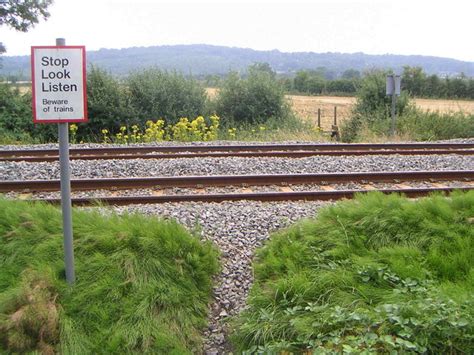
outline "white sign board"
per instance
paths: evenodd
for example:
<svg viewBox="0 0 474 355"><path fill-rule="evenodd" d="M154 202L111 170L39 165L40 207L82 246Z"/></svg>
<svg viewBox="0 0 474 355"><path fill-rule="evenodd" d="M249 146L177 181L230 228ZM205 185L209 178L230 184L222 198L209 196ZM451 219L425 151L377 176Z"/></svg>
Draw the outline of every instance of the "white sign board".
<svg viewBox="0 0 474 355"><path fill-rule="evenodd" d="M86 78L85 46L32 46L31 51L32 85L34 123L53 123L76 122L87 122Z"/></svg>
<svg viewBox="0 0 474 355"><path fill-rule="evenodd" d="M386 80L386 95L393 95L395 92L395 95L400 95L401 85L401 80L400 75L387 75Z"/></svg>

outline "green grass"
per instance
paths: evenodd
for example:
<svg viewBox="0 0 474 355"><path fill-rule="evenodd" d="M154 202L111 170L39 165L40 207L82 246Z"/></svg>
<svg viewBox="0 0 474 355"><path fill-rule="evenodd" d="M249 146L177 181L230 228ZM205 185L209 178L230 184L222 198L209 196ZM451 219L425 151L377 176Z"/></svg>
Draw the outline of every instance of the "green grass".
<svg viewBox="0 0 474 355"><path fill-rule="evenodd" d="M77 281L73 287L68 287L64 279L61 219L58 209L48 205L9 201L0 198L0 352L32 352L77 354L94 353L195 353L201 347L201 331L206 324L207 306L212 286L211 278L218 270L217 252L210 244L201 242L174 221L166 221L135 215L102 215L97 212L74 211L75 260Z"/></svg>
<svg viewBox="0 0 474 355"><path fill-rule="evenodd" d="M450 113L428 112L422 112L421 110L411 109L399 119L398 126L398 130L399 134L414 140L426 141L459 138L469 138L474 137L474 114L459 112Z"/></svg>
<svg viewBox="0 0 474 355"><path fill-rule="evenodd" d="M430 141L474 137L474 114L461 112L441 113L437 111L431 112L426 112L413 106L410 106L404 110L403 115L397 115L396 132L395 138L390 136L391 120L387 112L382 109L370 115L355 114L349 119L343 121L341 125L342 139L347 142L353 142L382 141L387 140Z"/></svg>
<svg viewBox="0 0 474 355"><path fill-rule="evenodd" d="M339 203L320 212L316 219L302 222L285 231L276 234L258 253L254 268L256 280L248 300L249 308L233 321L233 342L237 349L247 353L289 351L298 353L306 351L317 353L387 353L391 352L474 353L474 192L452 194L451 199L438 195L414 201L395 195L387 196L377 193L359 196L353 201Z"/></svg>

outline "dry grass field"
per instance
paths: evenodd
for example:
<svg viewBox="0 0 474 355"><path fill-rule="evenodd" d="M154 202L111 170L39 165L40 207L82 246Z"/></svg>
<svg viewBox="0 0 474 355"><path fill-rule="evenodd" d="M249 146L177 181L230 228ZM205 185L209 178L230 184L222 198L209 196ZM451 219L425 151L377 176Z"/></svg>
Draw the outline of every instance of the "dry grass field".
<svg viewBox="0 0 474 355"><path fill-rule="evenodd" d="M317 123L317 116L318 108L321 108L321 122L323 129L329 129L333 121L334 113L334 107L337 106L337 117L338 121L349 117L352 106L355 104L356 100L354 97L318 96L287 95L292 104L293 108L298 115L303 118L312 120ZM474 101L460 100L428 99L415 99L416 106L426 111L439 111L440 113L461 112L474 114Z"/></svg>
<svg viewBox="0 0 474 355"><path fill-rule="evenodd" d="M318 108L321 110L321 125L324 130L329 130L334 120L334 107L337 107L337 122L349 117L352 107L355 103L356 99L354 97L322 96L286 95L291 103L294 110L299 116L305 119L309 119L317 123ZM428 111L438 111L442 113L456 112L460 111L474 114L474 101L462 100L426 99L415 99L415 104L422 109ZM217 88L206 88L207 92L210 98L214 97L217 92Z"/></svg>

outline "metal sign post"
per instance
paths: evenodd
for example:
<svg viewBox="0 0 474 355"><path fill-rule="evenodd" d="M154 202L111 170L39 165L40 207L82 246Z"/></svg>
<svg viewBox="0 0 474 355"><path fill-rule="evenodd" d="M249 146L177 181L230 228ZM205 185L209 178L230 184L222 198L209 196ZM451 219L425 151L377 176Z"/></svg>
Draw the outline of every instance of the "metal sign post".
<svg viewBox="0 0 474 355"><path fill-rule="evenodd" d="M392 95L391 114L391 125L390 134L392 137L395 135L396 125L396 97L400 95L401 79L399 75L387 75L386 82L386 95Z"/></svg>
<svg viewBox="0 0 474 355"><path fill-rule="evenodd" d="M31 48L32 56L31 62L32 71L33 114L35 123L58 123L61 199L63 225L65 270L67 282L72 285L75 281L73 238L70 171L69 148L69 122L87 122L85 51L85 46L66 46L64 38L57 38L55 46L37 46Z"/></svg>
<svg viewBox="0 0 474 355"><path fill-rule="evenodd" d="M73 284L75 280L74 255L73 242L72 213L71 193L70 172L69 145L69 129L68 122L58 123L59 150L60 172L61 202L63 225L64 244L66 280L69 284ZM61 38L56 38L56 46L66 46L65 39Z"/></svg>

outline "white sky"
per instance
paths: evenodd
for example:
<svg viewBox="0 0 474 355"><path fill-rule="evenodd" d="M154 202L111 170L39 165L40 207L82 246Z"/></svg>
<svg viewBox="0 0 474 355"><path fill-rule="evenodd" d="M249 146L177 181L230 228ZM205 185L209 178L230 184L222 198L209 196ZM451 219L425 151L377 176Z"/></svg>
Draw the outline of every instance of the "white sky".
<svg viewBox="0 0 474 355"><path fill-rule="evenodd" d="M362 52L370 54L412 54L429 55L474 61L474 0L427 1L413 0L363 0L355 1L333 0L293 1L243 0L238 2L225 0L204 2L200 1L102 0L56 0L50 8L51 16L48 21L42 21L27 33L16 32L4 26L0 27L0 39L7 48L7 55L29 55L31 45L54 45L56 37L65 37L68 45L85 45L87 50L143 46L203 43L266 50L276 49L286 52L304 51L319 52Z"/></svg>

